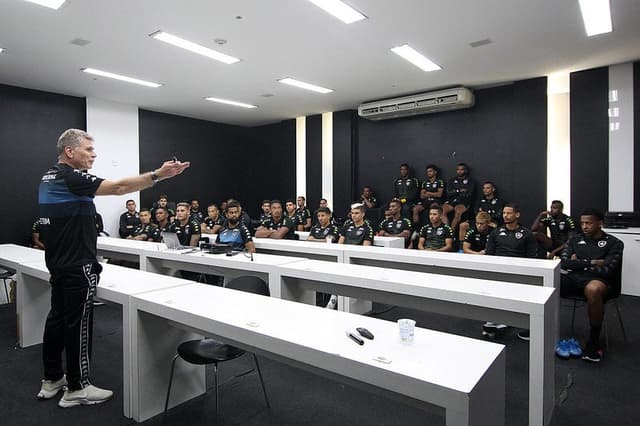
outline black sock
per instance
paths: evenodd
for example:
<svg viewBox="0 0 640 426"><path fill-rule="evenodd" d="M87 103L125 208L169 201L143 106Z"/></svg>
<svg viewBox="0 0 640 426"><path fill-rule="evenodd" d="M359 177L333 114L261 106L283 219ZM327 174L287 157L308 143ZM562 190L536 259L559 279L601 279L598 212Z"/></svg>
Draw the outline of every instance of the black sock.
<svg viewBox="0 0 640 426"><path fill-rule="evenodd" d="M598 325L591 324L590 333L590 341L595 344L597 345L599 342L601 330L601 325L602 324Z"/></svg>

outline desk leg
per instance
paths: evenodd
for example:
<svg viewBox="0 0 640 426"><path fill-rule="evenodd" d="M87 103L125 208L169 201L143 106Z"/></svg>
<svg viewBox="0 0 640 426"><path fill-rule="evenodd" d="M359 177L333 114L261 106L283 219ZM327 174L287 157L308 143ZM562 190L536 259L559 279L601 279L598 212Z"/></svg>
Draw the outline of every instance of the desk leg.
<svg viewBox="0 0 640 426"><path fill-rule="evenodd" d="M343 296L338 296L338 310L351 313L358 314L363 314L372 311L372 302L367 300L359 299Z"/></svg>
<svg viewBox="0 0 640 426"><path fill-rule="evenodd" d="M555 363L554 348L557 331L558 294L557 289L549 299L542 312L538 315L530 315L530 349L529 372L529 424L545 426L550 423L554 408L555 390Z"/></svg>
<svg viewBox="0 0 640 426"><path fill-rule="evenodd" d="M26 347L42 343L44 325L50 308L51 294L50 286L49 282L18 272L17 275L17 299L16 303L18 332L18 342L20 347Z"/></svg>
<svg viewBox="0 0 640 426"><path fill-rule="evenodd" d="M175 355L177 346L185 341L203 337L172 326L166 319L140 311L131 306L130 316L131 342L131 409L133 418L138 422L142 422L154 416L163 412L172 359ZM169 407L171 408L206 392L205 366L196 366L177 359L176 363Z"/></svg>

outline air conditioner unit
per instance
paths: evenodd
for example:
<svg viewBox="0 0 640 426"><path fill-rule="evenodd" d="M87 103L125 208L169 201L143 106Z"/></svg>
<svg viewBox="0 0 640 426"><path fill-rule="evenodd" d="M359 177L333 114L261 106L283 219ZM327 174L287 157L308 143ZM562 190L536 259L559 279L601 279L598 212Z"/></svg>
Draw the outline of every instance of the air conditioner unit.
<svg viewBox="0 0 640 426"><path fill-rule="evenodd" d="M371 120L382 120L443 111L473 107L474 103L474 96L472 91L464 87L453 88L420 94L371 102L362 104L358 108L358 112L359 116Z"/></svg>

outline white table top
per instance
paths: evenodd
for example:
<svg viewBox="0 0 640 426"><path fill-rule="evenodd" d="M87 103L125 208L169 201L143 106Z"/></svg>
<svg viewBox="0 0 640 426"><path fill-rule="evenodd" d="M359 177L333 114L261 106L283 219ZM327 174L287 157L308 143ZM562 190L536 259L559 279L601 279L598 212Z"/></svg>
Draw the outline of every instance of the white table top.
<svg viewBox="0 0 640 426"><path fill-rule="evenodd" d="M635 227L637 228L603 228L603 230L607 233L614 234L640 234L640 228Z"/></svg>
<svg viewBox="0 0 640 426"><path fill-rule="evenodd" d="M409 297L416 296L459 303L469 304L518 312L531 312L529 304L544 305L554 292L553 288L478 279L400 270L314 260L308 260L281 266L281 276L285 278L288 276L316 280L401 294Z"/></svg>
<svg viewBox="0 0 640 426"><path fill-rule="evenodd" d="M442 266L456 268L484 270L531 275L538 274L542 271L552 271L559 266L559 260L553 260L496 256L471 255L462 253L439 252L424 250L412 250L381 247L345 246L345 252L350 256L382 260L405 261L409 263L417 263L434 266Z"/></svg>
<svg viewBox="0 0 640 426"><path fill-rule="evenodd" d="M289 256L283 256L258 253L253 253L253 260L243 253L239 253L232 256L228 256L224 254L212 254L198 251L190 253L180 253L179 251L165 250L163 251L147 253L147 257L151 259L155 258L175 261L187 263L193 263L226 267L241 268L248 270L263 270L265 266L276 266L304 260L304 258Z"/></svg>
<svg viewBox="0 0 640 426"><path fill-rule="evenodd" d="M44 262L44 251L32 248L11 244L0 244L0 265L16 270L21 264L29 262L40 261Z"/></svg>
<svg viewBox="0 0 640 426"><path fill-rule="evenodd" d="M97 246L99 250L107 250L116 251L124 253L137 254L141 254L146 251L157 251L167 248L163 243L159 243L147 241L142 241L130 239L124 239L109 237L98 237L97 242Z"/></svg>
<svg viewBox="0 0 640 426"><path fill-rule="evenodd" d="M101 263L103 269L97 289L96 296L104 300L124 304L130 296L146 292L192 284L193 281L142 271L136 269ZM48 281L50 276L49 272L45 265L44 261L26 263L21 266L20 270L29 275Z"/></svg>
<svg viewBox="0 0 640 426"><path fill-rule="evenodd" d="M204 331L215 331L217 335L309 364L309 355L318 362L316 366L353 377L357 372L350 372L349 364L354 363L387 372L409 376L429 383L464 392L470 392L488 368L505 348L501 345L420 328L415 329L415 343L406 346L400 342L396 323L316 307L202 284L193 285L134 296L134 304L144 310ZM373 341L366 341L362 347L345 336L345 329L362 326L367 328L376 336ZM376 361L376 356L392 360L389 364ZM392 389L406 395L409 389ZM331 358L322 362L323 355ZM383 378L390 376L374 375Z"/></svg>
<svg viewBox="0 0 640 426"><path fill-rule="evenodd" d="M405 247L405 239L400 237L378 236L374 236L374 246L388 247L403 248ZM300 240L306 240L311 232L308 231L294 231L300 236Z"/></svg>

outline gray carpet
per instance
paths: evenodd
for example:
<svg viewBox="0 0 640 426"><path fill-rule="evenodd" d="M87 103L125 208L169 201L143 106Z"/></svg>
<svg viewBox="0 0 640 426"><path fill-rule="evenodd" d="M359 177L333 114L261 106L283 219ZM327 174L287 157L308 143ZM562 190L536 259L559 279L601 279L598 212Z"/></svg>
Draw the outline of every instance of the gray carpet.
<svg viewBox="0 0 640 426"><path fill-rule="evenodd" d="M266 409L256 373L232 380L226 380L251 366L251 358L244 358L221 365L220 417L217 424L236 425L438 425L445 424L441 416L337 382L261 357L261 365L272 408ZM15 305L0 305L0 363L2 378L0 389L0 425L127 425L136 423L122 416L121 337L121 313L119 307L106 305L95 308L95 318L92 378L96 385L115 390L114 400L101 405L65 409L57 408L57 399L41 402L35 399L41 377L40 346L21 349L15 347L16 326ZM578 359L556 361L557 404L552 422L552 426L640 425L640 386L636 385L640 377L640 366L637 361L640 348L640 297L622 296L619 301L629 340L624 344L616 315L611 310L607 317L610 345L601 364L591 364ZM499 341L507 345L507 380L506 413L507 425L527 425L527 406L528 344L515 338L515 330L509 330ZM376 317L392 320L402 317L415 318L420 326L478 338L481 327L478 322L453 318L400 308L385 309L383 305L374 305L374 311L384 311ZM216 425L214 393L210 392L171 410L165 420L160 416L143 423L147 425ZM576 329L579 339L587 334L586 315L583 308L577 311ZM568 336L570 309L562 306L560 331L563 337Z"/></svg>

